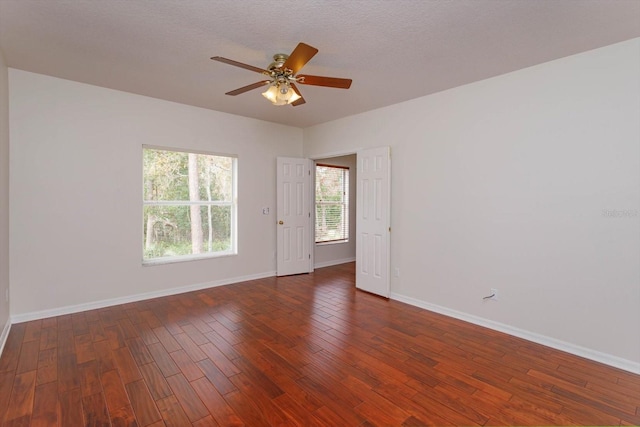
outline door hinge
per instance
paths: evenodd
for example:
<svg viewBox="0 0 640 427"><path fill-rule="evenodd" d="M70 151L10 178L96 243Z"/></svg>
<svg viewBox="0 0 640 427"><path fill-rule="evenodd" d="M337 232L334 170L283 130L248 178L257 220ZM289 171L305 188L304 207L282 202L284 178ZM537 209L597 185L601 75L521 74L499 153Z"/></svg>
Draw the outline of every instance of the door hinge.
<svg viewBox="0 0 640 427"><path fill-rule="evenodd" d="M391 232L391 227L390 228L389 226L388 231Z"/></svg>
<svg viewBox="0 0 640 427"><path fill-rule="evenodd" d="M308 257L310 260L311 257L309 253Z"/></svg>
<svg viewBox="0 0 640 427"><path fill-rule="evenodd" d="M308 216L310 219L310 213L309 211Z"/></svg>

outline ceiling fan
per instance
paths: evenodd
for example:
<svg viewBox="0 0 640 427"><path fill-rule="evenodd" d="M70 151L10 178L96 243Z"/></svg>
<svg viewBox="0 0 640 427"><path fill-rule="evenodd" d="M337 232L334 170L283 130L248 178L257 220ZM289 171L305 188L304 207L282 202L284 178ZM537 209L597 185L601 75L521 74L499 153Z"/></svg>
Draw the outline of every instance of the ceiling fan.
<svg viewBox="0 0 640 427"><path fill-rule="evenodd" d="M274 61L265 69L256 67L219 56L212 57L211 59L262 74L269 78L228 92L225 94L235 96L266 85L271 86L262 95L275 105L288 105L297 106L306 102L295 84L302 84L347 89L351 86L352 80L340 78L297 74L303 67L319 50L304 43L299 43L290 55L278 53L273 56Z"/></svg>

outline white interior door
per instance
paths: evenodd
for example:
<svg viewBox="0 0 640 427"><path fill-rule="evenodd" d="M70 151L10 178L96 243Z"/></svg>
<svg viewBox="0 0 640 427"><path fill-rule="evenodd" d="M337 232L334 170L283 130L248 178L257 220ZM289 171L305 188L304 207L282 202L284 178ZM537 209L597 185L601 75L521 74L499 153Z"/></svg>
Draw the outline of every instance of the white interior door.
<svg viewBox="0 0 640 427"><path fill-rule="evenodd" d="M277 276L312 272L311 263L311 251L312 247L310 239L311 221L310 182L310 165L311 161L307 159L278 157L277 164Z"/></svg>
<svg viewBox="0 0 640 427"><path fill-rule="evenodd" d="M356 251L356 288L388 298L390 293L390 270L389 266L390 248L390 147L385 147L363 150L357 153L357 211L356 230L357 234Z"/></svg>

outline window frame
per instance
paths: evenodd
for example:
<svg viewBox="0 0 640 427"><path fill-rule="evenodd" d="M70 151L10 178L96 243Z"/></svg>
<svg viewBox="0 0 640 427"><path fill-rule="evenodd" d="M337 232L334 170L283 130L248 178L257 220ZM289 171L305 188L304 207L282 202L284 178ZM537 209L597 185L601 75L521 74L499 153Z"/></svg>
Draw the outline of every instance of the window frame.
<svg viewBox="0 0 640 427"><path fill-rule="evenodd" d="M348 243L351 226L350 221L350 181L350 167L332 164L322 163L315 163L314 174L314 182L317 183L318 175L318 167L322 167L342 170L343 175L342 177L343 197L341 202L330 202L318 203L316 186L314 185L314 244L318 246L335 244ZM342 207L343 229L343 238L330 240L324 240L318 241L317 224L318 219L317 212L318 206L319 204L324 205L339 205Z"/></svg>
<svg viewBox="0 0 640 427"><path fill-rule="evenodd" d="M237 194L238 184L238 156L233 154L221 153L181 148L147 145L143 145L142 148L142 208L142 266L148 266L184 262L206 259L210 259L234 256L238 255L238 239L237 226L238 198ZM145 245L144 240L145 236L144 211L145 207L150 206L193 206L196 205L204 207L211 206L229 206L231 211L230 214L230 249L223 251L209 252L205 252L198 254L189 254L149 258L145 258ZM232 164L231 185L231 201L207 200L196 201L184 200L145 200L144 193L144 179L145 175L144 158L144 149L183 153L189 153L209 156L224 157L231 159Z"/></svg>

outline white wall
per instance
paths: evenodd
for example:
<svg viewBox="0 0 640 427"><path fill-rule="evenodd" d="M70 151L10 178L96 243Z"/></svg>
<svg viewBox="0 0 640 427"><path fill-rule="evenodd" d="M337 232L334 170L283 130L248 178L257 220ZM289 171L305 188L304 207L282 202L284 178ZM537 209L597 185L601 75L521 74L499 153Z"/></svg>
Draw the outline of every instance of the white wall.
<svg viewBox="0 0 640 427"><path fill-rule="evenodd" d="M640 38L373 111L305 129L304 154L309 157L361 147L392 146L392 211L391 266L400 268L400 277L391 279L394 297L432 305L473 318L484 319L626 361L636 369L640 367L640 147ZM498 288L500 301L482 301L491 288ZM604 210L616 210L617 218L603 215Z"/></svg>
<svg viewBox="0 0 640 427"><path fill-rule="evenodd" d="M327 244L316 244L314 254L314 264L316 268L355 260L356 252L356 241L355 237L356 223L356 184L357 180L356 161L356 156L355 155L341 156L323 159L315 159L316 163L347 167L349 168L349 237L348 242L333 243Z"/></svg>
<svg viewBox="0 0 640 427"><path fill-rule="evenodd" d="M8 70L5 64L2 52L0 50L0 349L1 349L5 336L8 331L9 319L9 303L6 299L6 293L9 288L9 109Z"/></svg>
<svg viewBox="0 0 640 427"><path fill-rule="evenodd" d="M38 314L50 315L65 306L74 306L204 283L221 282L274 273L276 240L273 215L262 215L262 207L269 207L275 212L275 188L276 156L300 156L302 152L302 129L289 127L16 70L10 68L11 180L11 314L22 320ZM239 254L235 256L155 266L142 266L142 144L200 150L238 155Z"/></svg>

